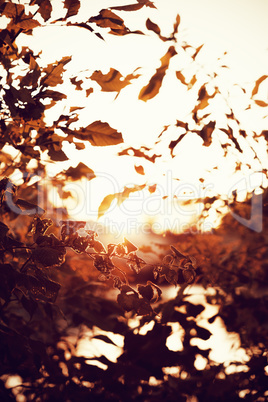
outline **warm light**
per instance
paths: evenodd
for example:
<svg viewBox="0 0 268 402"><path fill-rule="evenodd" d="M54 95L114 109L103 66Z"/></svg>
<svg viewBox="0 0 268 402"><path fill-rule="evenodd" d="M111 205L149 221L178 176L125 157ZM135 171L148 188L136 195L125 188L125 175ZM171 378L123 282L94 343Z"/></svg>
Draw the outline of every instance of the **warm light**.
<svg viewBox="0 0 268 402"><path fill-rule="evenodd" d="M147 16L160 25L163 34L170 34L177 12L182 16L178 38L178 54L171 59L169 68L158 95L146 103L137 99L141 88L146 84L160 64L159 60L166 52L168 44L159 40L155 34L149 31L146 35L129 35L118 38L109 34L104 42L84 29L72 27L47 27L34 29L34 36L19 37L20 44L30 46L37 53L42 50L39 61L42 66L71 54L73 59L66 67L64 83L56 89L68 94L67 100L48 110L46 119L50 125L60 113L67 114L71 106L79 106L79 121L70 128L85 126L95 120L106 121L124 135L124 144L110 147L92 147L87 144L85 150L77 151L71 144L64 144L64 151L71 160L57 164L46 164L49 177L71 166L75 166L81 161L93 169L97 177L89 182L65 182L64 191L72 193L71 197L61 200L56 191L50 193L50 200L57 206L66 207L72 219L97 221L99 205L106 195L121 192L125 186L158 184L156 192L150 195L146 189L132 194L120 205L114 200L105 214L98 221L111 229L117 236L136 235L150 227L158 234L168 230L179 233L196 225L203 206L202 202L182 206L180 200L192 200L220 194L226 199L241 181L268 166L268 158L264 143L260 137L257 142L251 136L250 131L260 133L266 124L265 112L254 107L247 111L247 97L238 85L244 87L249 95L255 79L263 73L267 57L262 50L267 45L260 30L265 29L264 12L254 8L254 13L259 13L258 26L248 31L246 22L251 20L253 11L249 3L243 9L243 18L235 19L235 24L228 23L228 31L223 18L218 18L219 12L232 20L241 10L238 5L232 5L233 13L229 13L228 3L216 5L208 9L197 2L178 5L177 1L171 0L165 3L157 2L158 10L143 8L137 13L124 13L124 18L128 26L143 30ZM246 139L241 140L242 154L233 148L226 158L220 145L226 141L226 135L217 128L213 134L213 144L204 148L202 139L194 133L188 133L173 151L174 159L170 155L169 142L177 139L180 133L175 120L187 121L193 108L197 92L204 79L215 72L219 73L207 87L212 93L215 86L221 87L224 96L216 95L208 109L219 126L226 127L225 114L231 106L239 116L242 125L249 134ZM141 76L123 89L116 99L116 92L101 92L98 83L88 79L96 69L106 74L111 66L125 76L136 69ZM144 159L117 155L120 150L131 146L138 149L143 145L152 148L154 153L161 155L153 164ZM205 232L218 225L223 214L229 211L219 206L220 214L213 208L197 230ZM197 46L206 42L199 55L196 66L188 61L186 54L179 49L184 40ZM187 90L176 77L176 71L182 71L187 79L198 72L197 82L192 90ZM75 90L69 79L76 76L82 79L84 89L93 88L93 93L86 97L85 92ZM82 1L81 16L98 14L98 5ZM267 187L267 180L263 174L257 185L246 184L244 193L251 192L262 184ZM138 164L143 166L145 175L139 175L133 167ZM155 144L159 135L168 124L159 144ZM242 163L242 170L235 171L236 163ZM261 86L260 94L265 97L265 87ZM196 130L195 123L190 123L190 130ZM54 14L60 14L60 4ZM226 64L229 68L220 68L220 64ZM257 153L259 160L255 158L253 150ZM229 53L219 60L225 51ZM183 194L184 187L188 187L187 191Z"/></svg>

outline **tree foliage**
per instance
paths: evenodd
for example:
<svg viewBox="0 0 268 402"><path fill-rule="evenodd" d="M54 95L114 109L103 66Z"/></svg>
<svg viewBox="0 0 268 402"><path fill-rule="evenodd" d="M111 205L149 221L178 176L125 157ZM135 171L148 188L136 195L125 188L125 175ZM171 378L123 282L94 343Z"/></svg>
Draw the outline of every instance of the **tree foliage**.
<svg viewBox="0 0 268 402"><path fill-rule="evenodd" d="M47 167L42 156L47 155L52 163L68 160L63 143L75 144L77 150L84 149L86 142L95 147L111 146L124 143L122 134L107 122L98 120L84 127L74 128L73 123L79 124L79 107L71 107L68 114L62 114L51 124L46 123L46 112L65 99L67 95L56 88L65 81L64 74L72 56L66 56L46 66L39 65L39 56L27 47L19 47L16 40L22 35L32 35L35 28L56 25L85 29L102 41L109 34L119 36L153 34L168 47L154 73L137 96L141 101L148 102L159 94L172 61L181 53L186 54L192 66L203 48L179 42L180 15L176 16L170 36L162 36L160 27L148 18L144 25L144 32L127 28L123 13L155 8L153 1L140 0L131 4L100 9L99 13L76 21L81 5L79 0L64 0L62 17L53 20L53 2L48 0L34 0L22 2L0 0L0 12L7 22L0 34L2 76L0 81L1 107L0 137L1 155L0 205L1 209L0 236L0 400L16 400L16 395L24 395L25 400L52 401L58 400L69 401L186 401L195 396L198 401L219 401L232 400L263 401L267 396L267 268L267 190L263 195L263 231L257 234L237 223L230 214L224 217L221 228L210 234L195 234L167 235L168 242L158 245L157 252L145 245L143 251L156 253L157 262L147 262L136 246L126 238L122 242L105 246L95 231L87 229L85 221L71 221L68 216L60 222L53 221L38 204L38 187L34 177L44 175ZM196 71L191 77L181 68L175 75L181 85L196 94L195 103L188 121L177 120L178 137L169 141L168 148L172 159L176 148L186 135L194 133L202 139L204 147L210 147L219 130L224 139L220 144L226 155L229 149L239 155L244 149L260 139L268 140L267 131L249 133L245 131L216 79L218 73L203 75ZM243 366L232 372L222 363L215 362L206 343L212 336L209 325L218 320L230 331L240 335L241 346L247 351L248 360L243 364L232 362L233 366ZM107 74L97 70L90 75L90 80L97 83L102 91L119 93L142 76L136 70L125 76L112 66ZM87 357L78 353L79 345L84 338L119 348L115 335L124 340L119 357L114 361L102 353ZM152 195L158 186L144 183L105 197L99 207L99 217L106 213L115 199L119 205L133 193L147 188ZM81 162L75 167L70 167L54 176L55 182L77 181L83 178L94 180L95 172ZM154 149L127 147L118 152L118 157L134 154L140 161L135 167L138 174L144 176L143 159L154 164L160 156ZM206 292L204 303L194 304L185 291L193 283L201 289L213 288L213 293ZM259 87L268 78L264 75L254 82L249 107L267 108L267 103L258 97ZM214 117L210 107L218 96L226 100L225 126ZM171 350L167 342L174 329L174 324L179 324L182 334L182 350ZM251 197L239 204L234 195L232 207L245 215L249 213ZM217 306L217 313L206 319L207 328L200 324L206 305ZM163 290L175 285L179 290L174 298L165 298ZM21 383L12 389L7 388L8 378L19 375ZM77 91L83 91L83 80L75 76L70 81ZM16 170L22 173L21 185L15 185L10 178ZM172 124L167 124L159 135L155 145L164 138ZM204 200L208 209L219 197ZM199 356L205 363L202 370L195 365ZM205 347L197 346L195 340L203 340ZM93 88L86 88L86 97L92 93ZM69 195L62 191L61 198ZM259 160L255 151L254 159Z"/></svg>

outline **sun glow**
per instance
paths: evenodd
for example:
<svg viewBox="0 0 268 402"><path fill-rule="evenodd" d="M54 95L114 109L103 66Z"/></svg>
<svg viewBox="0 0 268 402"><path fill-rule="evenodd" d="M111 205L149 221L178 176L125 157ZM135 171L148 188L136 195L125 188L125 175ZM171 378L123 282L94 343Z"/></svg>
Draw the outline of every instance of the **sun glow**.
<svg viewBox="0 0 268 402"><path fill-rule="evenodd" d="M97 222L111 228L122 236L131 233L138 235L139 231L151 227L158 233L168 230L180 232L196 224L198 217L202 211L203 203L184 205L187 200L196 200L221 194L226 198L244 180L268 166L267 153L261 138L254 139L252 132L260 133L268 122L265 113L253 106L247 110L247 99L255 80L263 73L268 63L267 52L264 56L264 38L260 36L260 27L267 30L262 11L256 31L251 30L250 39L244 22L251 19L252 10L249 2L243 8L244 20L236 20L233 28L228 23L228 32L222 27L223 21L218 18L219 11L230 18L228 4L201 6L195 0L183 5L171 0L164 3L157 2L158 10L141 10L138 18L136 13L124 13L124 18L128 26L143 29L147 16L160 25L162 34L169 34L174 22L174 16L180 12L181 18L177 55L170 60L170 65L159 94L147 102L138 99L138 94L154 73L167 49L167 44L160 41L154 33L148 31L148 35L127 35L118 39L110 35L104 42L84 29L72 27L59 27L37 28L32 37L27 36L26 43L38 53L42 50L39 63L45 65L68 55L72 55L72 60L66 67L65 79L59 90L68 94L67 100L48 110L47 121L51 123L58 114L67 114L71 106L78 106L78 122L72 124L72 128L84 126L95 120L106 121L124 135L124 144L105 148L86 145L85 149L77 151L73 145L66 143L63 149L70 161L58 164L59 171L82 162L94 170L96 177L91 181L66 182L62 190L72 196L62 200L55 189L50 191L50 199L56 206L66 207L71 218L96 221L98 217L98 209L105 196L121 192L127 187L147 185L143 190L134 192L120 204L115 198L104 215ZM249 135L241 140L242 153L229 146L230 153L225 157L221 144L226 142L226 134L216 128L213 134L213 143L208 147L203 146L203 140L193 132L197 129L194 122L188 124L190 131L173 150L171 158L169 144L181 134L181 128L176 125L176 120L187 121L196 100L196 91L183 86L176 77L176 71L182 71L187 82L198 71L197 90L204 80L210 78L207 90L212 92L220 86L223 96L216 95L208 107L219 127L226 127L226 111L236 110L243 127ZM135 71L142 76L123 89L115 100L115 92L100 92L98 84L88 79L96 69L106 74L111 66L125 76ZM118 156L118 152L127 147L140 149L141 145L151 148L156 155L162 155L153 162L133 156ZM205 43L199 54L196 65L189 63L186 52L180 52L179 45L185 44L184 40L195 46ZM203 222L202 231L210 230L221 221L214 207ZM83 91L75 90L68 78L83 79L82 89L93 88L93 93L86 97ZM81 15L98 13L98 6L84 1L81 8ZM245 188L251 192L262 185L267 186L266 176L260 175L256 183ZM47 163L48 178L57 175L55 164ZM135 168L138 164L143 166L145 174L138 174ZM266 97L267 84L262 84L260 94ZM156 184L158 189L150 194L147 188ZM232 128L234 133L239 129L234 124ZM241 11L236 4L234 12ZM243 169L235 170L240 163ZM162 131L161 142L157 139ZM249 57L253 50L255 58ZM244 32L237 35L239 28ZM250 53L245 46L250 46Z"/></svg>

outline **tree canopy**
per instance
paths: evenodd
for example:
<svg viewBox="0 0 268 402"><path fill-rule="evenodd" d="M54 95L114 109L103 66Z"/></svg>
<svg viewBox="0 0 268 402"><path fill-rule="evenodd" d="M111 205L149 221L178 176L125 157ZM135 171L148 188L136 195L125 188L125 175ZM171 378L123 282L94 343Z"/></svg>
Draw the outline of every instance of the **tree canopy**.
<svg viewBox="0 0 268 402"><path fill-rule="evenodd" d="M65 0L62 7L49 0L10 1L0 0L0 10L4 26L0 33L1 92L0 161L0 202L1 210L0 233L0 400L75 401L188 401L229 400L264 401L267 396L267 247L267 191L264 185L260 185L261 194L249 193L244 201L240 203L235 190L231 202L219 194L197 201L205 205L200 219L205 219L211 208L220 202L230 208L219 228L209 233L166 233L153 244L145 244L140 249L126 237L119 243L102 238L83 221L70 219L68 212L51 205L49 215L40 202L40 197L49 204L49 194L42 182L46 177L48 163L57 165L69 159L64 148L70 143L78 152L89 146L94 149L120 145L117 158L136 157L135 170L142 178L145 174L143 163L157 164L165 147L172 161L185 138L194 135L201 139L203 147L209 148L217 141L223 156L234 155L234 171L258 170L267 180L266 158L255 149L258 144L267 147L268 131L248 130L241 122L224 85L219 78L222 70L228 68L219 58L216 71L205 71L197 64L204 45L194 46L180 39L180 15L175 16L171 33L164 35L160 26L146 16L143 30L128 27L126 15L157 8L153 1L140 0L129 4L100 8L96 16L80 13L83 3L78 0ZM20 45L20 39L48 26L84 30L101 42L110 34L117 37L154 35L165 50L152 75L144 80L136 97L142 102L151 102L164 88L167 76L173 73L173 77L184 90L193 94L193 107L187 118L167 123L151 148L124 145L124 134L109 122L98 119L81 126L79 116L81 106L72 105L66 114L60 114L50 123L47 115L69 96L60 86L65 83L67 67L72 58L70 54L44 66L39 57L30 47ZM68 78L73 89L89 97L96 92L113 92L116 100L126 88L144 78L139 67L125 75L111 65L108 72L96 70L86 79L81 75ZM245 361L217 362L211 357L209 341L213 336L213 323L224 326L229 333L236 333L247 357ZM51 179L61 199L72 196L63 190L65 181L96 180L97 173L88 165L81 162L60 171ZM114 201L120 205L134 193L147 189L149 195L155 194L157 185L145 181L141 184L126 186L121 191L106 195L99 206L98 217L105 215ZM265 114L268 105L258 92L268 77L264 75L254 82L249 91L239 86L246 110L256 109ZM89 357L78 349L85 340L92 344L99 341L100 353L92 352ZM177 332L181 332L181 346L169 347L170 337ZM196 288L204 295L197 303L189 297L189 290ZM119 357L113 358L101 351L112 345ZM252 222L248 227L235 218L239 216ZM178 289L174 297L169 297L171 287ZM184 56L185 66L181 67L178 60ZM220 101L222 106L220 116L216 108ZM176 137L170 138L170 128L174 129ZM250 151L250 161L242 156ZM215 313L206 315L210 307ZM15 182L14 173L20 178Z"/></svg>

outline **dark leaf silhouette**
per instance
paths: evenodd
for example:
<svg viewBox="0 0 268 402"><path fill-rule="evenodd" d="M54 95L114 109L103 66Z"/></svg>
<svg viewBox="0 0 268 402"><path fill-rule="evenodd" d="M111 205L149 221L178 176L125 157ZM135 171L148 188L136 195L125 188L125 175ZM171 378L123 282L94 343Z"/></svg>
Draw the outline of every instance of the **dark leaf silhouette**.
<svg viewBox="0 0 268 402"><path fill-rule="evenodd" d="M52 266L57 266L61 265L64 261L65 249L63 248L41 247L36 247L32 252L32 256L34 260L35 261L45 267Z"/></svg>
<svg viewBox="0 0 268 402"><path fill-rule="evenodd" d="M156 70L156 72L147 85L140 90L139 98L145 102L150 99L154 98L158 93L161 87L163 79L169 66L170 59L177 54L176 50L172 45L168 50L168 51L161 59L161 67Z"/></svg>

